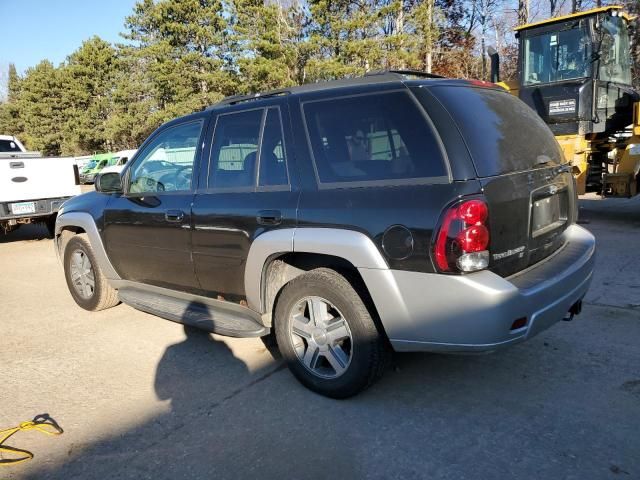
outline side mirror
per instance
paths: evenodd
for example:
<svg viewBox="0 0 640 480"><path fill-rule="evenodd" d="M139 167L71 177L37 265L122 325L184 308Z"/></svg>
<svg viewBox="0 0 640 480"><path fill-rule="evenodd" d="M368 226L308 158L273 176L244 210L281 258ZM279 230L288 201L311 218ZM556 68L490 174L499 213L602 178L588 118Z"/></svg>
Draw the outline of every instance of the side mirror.
<svg viewBox="0 0 640 480"><path fill-rule="evenodd" d="M122 180L119 173L115 172L106 172L108 173L98 174L94 183L95 190L102 193L123 193L123 187Z"/></svg>

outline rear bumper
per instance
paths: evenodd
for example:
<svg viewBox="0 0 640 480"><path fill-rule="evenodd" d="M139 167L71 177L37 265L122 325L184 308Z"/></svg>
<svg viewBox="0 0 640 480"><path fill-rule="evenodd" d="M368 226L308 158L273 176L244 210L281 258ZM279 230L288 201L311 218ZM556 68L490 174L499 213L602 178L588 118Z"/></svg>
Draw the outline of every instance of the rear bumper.
<svg viewBox="0 0 640 480"><path fill-rule="evenodd" d="M551 256L526 270L508 278L503 278L489 271L457 276L388 270L359 269L369 289L386 332L396 351L469 352L490 351L525 340L539 333L563 318L573 305L584 297L591 282L595 256L595 239L588 231L577 225L572 225L564 232L565 242L563 247ZM526 326L512 330L513 321L526 317Z"/></svg>
<svg viewBox="0 0 640 480"><path fill-rule="evenodd" d="M51 198L35 200L26 200L23 202L34 202L35 206L35 212L15 215L11 212L11 204L16 203L23 203L20 201L4 202L0 204L0 221L9 221L13 220L17 221L25 219L47 216L54 214L58 211L63 203L71 197L61 197L57 198Z"/></svg>

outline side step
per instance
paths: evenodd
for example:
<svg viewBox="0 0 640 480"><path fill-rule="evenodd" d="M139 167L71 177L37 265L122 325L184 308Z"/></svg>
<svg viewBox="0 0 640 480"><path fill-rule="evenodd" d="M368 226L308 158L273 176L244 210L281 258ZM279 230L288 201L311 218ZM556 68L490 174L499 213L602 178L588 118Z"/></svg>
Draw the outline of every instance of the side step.
<svg viewBox="0 0 640 480"><path fill-rule="evenodd" d="M186 298L179 298L159 291L172 292L168 290L158 288L153 291L148 291L133 287L127 287L118 289L118 296L122 302L136 309L176 322L221 335L233 337L261 337L269 334L270 330L259 322L259 316L245 307L204 297L177 294Z"/></svg>

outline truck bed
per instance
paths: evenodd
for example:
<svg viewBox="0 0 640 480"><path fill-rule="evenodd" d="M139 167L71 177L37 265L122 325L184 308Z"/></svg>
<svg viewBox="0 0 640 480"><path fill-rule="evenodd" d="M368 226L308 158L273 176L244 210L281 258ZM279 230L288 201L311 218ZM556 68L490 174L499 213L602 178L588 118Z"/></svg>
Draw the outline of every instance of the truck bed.
<svg viewBox="0 0 640 480"><path fill-rule="evenodd" d="M71 157L51 157L29 158L28 153L15 155L11 154L0 154L0 203L17 202L45 199L71 197L81 193L79 183L75 159Z"/></svg>

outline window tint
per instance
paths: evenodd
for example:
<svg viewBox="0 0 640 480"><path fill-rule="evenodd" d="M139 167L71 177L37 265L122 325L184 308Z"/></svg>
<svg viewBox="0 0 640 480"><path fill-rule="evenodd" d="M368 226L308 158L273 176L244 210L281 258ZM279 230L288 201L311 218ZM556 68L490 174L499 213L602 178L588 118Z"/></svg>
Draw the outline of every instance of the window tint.
<svg viewBox="0 0 640 480"><path fill-rule="evenodd" d="M193 166L197 147L202 127L202 122L198 121L171 127L158 134L154 140L149 144L138 158L132 169L129 192L138 193L169 191L187 191L191 189Z"/></svg>
<svg viewBox="0 0 640 480"><path fill-rule="evenodd" d="M211 188L250 187L254 185L260 127L263 113L263 109L222 115L218 117L214 134L214 142L212 147L208 185Z"/></svg>
<svg viewBox="0 0 640 480"><path fill-rule="evenodd" d="M304 103L304 111L309 135L320 182L325 183L405 179L446 176L447 172L436 138L424 117L407 92L394 92Z"/></svg>
<svg viewBox="0 0 640 480"><path fill-rule="evenodd" d="M288 184L288 178L284 150L284 144L279 109L270 107L267 111L260 153L260 163L259 186L275 186Z"/></svg>
<svg viewBox="0 0 640 480"><path fill-rule="evenodd" d="M428 89L447 109L456 123L466 142L479 176L484 177L516 172L563 162L563 155L551 131L537 113L517 98L507 92L484 88L435 86Z"/></svg>
<svg viewBox="0 0 640 480"><path fill-rule="evenodd" d="M0 152L21 152L21 151L17 144L13 141L9 140L0 140Z"/></svg>

